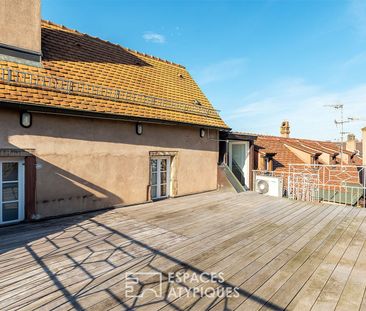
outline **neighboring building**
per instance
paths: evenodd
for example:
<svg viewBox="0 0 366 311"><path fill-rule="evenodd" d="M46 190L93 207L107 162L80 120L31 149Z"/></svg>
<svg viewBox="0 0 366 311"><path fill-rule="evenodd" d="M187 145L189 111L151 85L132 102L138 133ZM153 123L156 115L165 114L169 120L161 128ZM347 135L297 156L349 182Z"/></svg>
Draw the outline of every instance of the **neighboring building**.
<svg viewBox="0 0 366 311"><path fill-rule="evenodd" d="M254 169L259 170L265 170L281 172L287 172L289 169L289 164L321 164L328 165L332 164L357 165L362 165L362 159L356 150L350 151L345 147L341 156L340 144L334 142L294 138L290 138L290 127L288 121L284 121L281 126L280 131L281 135L280 137L264 135L257 135L255 142L255 153L254 158L255 160Z"/></svg>
<svg viewBox="0 0 366 311"><path fill-rule="evenodd" d="M285 188L287 185L287 177L290 170L290 164L309 165L313 164L320 165L338 165L342 163L344 165L358 166L362 165L362 158L357 148L357 143L344 145L344 149L342 153L339 143L305 139L290 138L290 125L288 121L284 121L281 125L280 130L280 136L273 136L257 134L234 132L222 132L220 135L220 162L225 163L230 171L243 186L243 191L246 189L253 189L253 172L259 171L266 172L271 175L283 176ZM355 183L359 183L359 175L356 169L350 168L352 177L347 180ZM338 175L339 179L343 175Z"/></svg>
<svg viewBox="0 0 366 311"><path fill-rule="evenodd" d="M282 185L282 194L290 198L308 201L325 202L365 207L366 206L365 195L366 186L365 173L365 169L362 165L362 159L356 150L350 151L345 148L341 151L341 147L338 143L303 139L289 138L289 132L281 137L258 135L255 141L255 157L254 171L257 177L255 177L256 185L260 186L261 179L266 178L261 176L274 176L267 180L275 182L277 177L278 182ZM276 193L281 194L278 190Z"/></svg>
<svg viewBox="0 0 366 311"><path fill-rule="evenodd" d="M6 22L1 24L0 34L0 163L0 224L94 210L112 206L125 205L213 190L217 188L217 171L219 131L229 129L184 67L158 58L127 49L103 40L40 19L40 0L3 0L0 18Z"/></svg>
<svg viewBox="0 0 366 311"><path fill-rule="evenodd" d="M362 145L363 147L362 141L356 139L356 137L353 133L349 133L347 136L347 141L343 143L343 148L351 152L357 152L357 154L361 157L363 156Z"/></svg>

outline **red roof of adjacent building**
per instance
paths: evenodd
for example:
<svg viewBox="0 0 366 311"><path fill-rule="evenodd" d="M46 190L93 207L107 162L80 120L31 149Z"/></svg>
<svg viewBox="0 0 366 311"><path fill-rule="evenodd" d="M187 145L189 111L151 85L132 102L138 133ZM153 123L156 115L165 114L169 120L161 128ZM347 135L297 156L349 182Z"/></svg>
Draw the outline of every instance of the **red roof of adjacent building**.
<svg viewBox="0 0 366 311"><path fill-rule="evenodd" d="M289 164L310 164L312 163L307 163L299 157L300 156L293 151L296 149L309 155L312 155L316 153L325 153L331 155L336 156L337 162L340 163L340 145L334 142L311 140L307 139L289 138L264 135L257 135L257 139L255 141L256 150L260 153L276 153L273 158L274 162L273 165L274 170L283 171L288 170ZM343 159L344 164L349 164L362 165L362 159L357 155L344 149L344 154L350 158L350 162L346 163Z"/></svg>

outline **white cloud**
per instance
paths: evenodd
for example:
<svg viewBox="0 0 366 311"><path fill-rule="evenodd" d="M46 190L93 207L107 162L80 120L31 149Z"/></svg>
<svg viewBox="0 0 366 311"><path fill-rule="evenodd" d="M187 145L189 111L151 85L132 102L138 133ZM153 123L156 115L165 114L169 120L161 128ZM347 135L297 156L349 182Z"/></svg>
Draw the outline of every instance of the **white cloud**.
<svg viewBox="0 0 366 311"><path fill-rule="evenodd" d="M247 58L231 58L217 63L215 63L207 66L196 71L195 75L197 80L200 85L205 85L210 83L232 79L237 77L243 73L245 69L247 62Z"/></svg>
<svg viewBox="0 0 366 311"><path fill-rule="evenodd" d="M351 23L356 30L362 35L365 36L366 34L366 1L364 0L351 0L350 2L349 0L349 5L348 9Z"/></svg>
<svg viewBox="0 0 366 311"><path fill-rule="evenodd" d="M344 69L348 69L348 68L362 64L364 64L366 61L366 52L363 52L356 55L355 55L343 63L342 66Z"/></svg>
<svg viewBox="0 0 366 311"><path fill-rule="evenodd" d="M364 119L365 121L361 122L354 122L346 124L345 130L354 133L360 137L360 129L366 125L366 89L366 84L361 85L342 91L328 91L306 83L302 79L295 78L278 81L274 83L259 94L252 96L248 96L242 107L223 116L229 125L235 130L263 134L278 135L280 123L285 119L290 121L292 137L297 137L317 139L338 139L339 135L334 123L334 119L339 119L339 112L324 106L340 102L344 104L345 110L344 109L345 117L358 117Z"/></svg>
<svg viewBox="0 0 366 311"><path fill-rule="evenodd" d="M146 32L143 34L143 38L146 42L150 42L162 44L166 42L166 39L164 35L158 33L152 32Z"/></svg>

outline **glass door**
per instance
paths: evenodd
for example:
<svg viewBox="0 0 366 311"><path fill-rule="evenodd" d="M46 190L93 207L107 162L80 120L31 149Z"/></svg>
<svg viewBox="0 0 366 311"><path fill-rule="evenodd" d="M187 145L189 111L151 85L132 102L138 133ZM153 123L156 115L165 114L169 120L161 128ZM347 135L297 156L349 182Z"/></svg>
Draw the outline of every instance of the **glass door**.
<svg viewBox="0 0 366 311"><path fill-rule="evenodd" d="M169 196L170 180L170 157L157 157L151 159L151 199L158 199L165 198Z"/></svg>
<svg viewBox="0 0 366 311"><path fill-rule="evenodd" d="M229 147L229 166L233 173L241 184L245 187L248 187L249 177L248 156L249 146L247 142L230 142Z"/></svg>
<svg viewBox="0 0 366 311"><path fill-rule="evenodd" d="M9 223L20 221L24 219L24 201L23 197L24 181L24 161L0 160L0 185L1 189L0 194L0 224L4 224Z"/></svg>

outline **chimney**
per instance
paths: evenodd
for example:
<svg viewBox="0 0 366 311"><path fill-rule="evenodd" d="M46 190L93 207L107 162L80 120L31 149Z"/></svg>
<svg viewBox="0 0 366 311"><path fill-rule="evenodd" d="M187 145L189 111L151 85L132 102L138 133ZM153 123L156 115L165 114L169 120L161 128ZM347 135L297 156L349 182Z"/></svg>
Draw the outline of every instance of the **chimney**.
<svg viewBox="0 0 366 311"><path fill-rule="evenodd" d="M280 130L281 136L281 137L288 138L289 138L290 134L290 130L289 121L286 121L286 120L282 122Z"/></svg>
<svg viewBox="0 0 366 311"><path fill-rule="evenodd" d="M347 137L346 148L347 151L354 152L356 151L356 138L354 134L350 133Z"/></svg>
<svg viewBox="0 0 366 311"><path fill-rule="evenodd" d="M366 127L362 128L362 159L363 165L366 165Z"/></svg>
<svg viewBox="0 0 366 311"><path fill-rule="evenodd" d="M40 65L41 57L41 27L40 0L0 0L0 61L2 60L23 63L29 65Z"/></svg>

